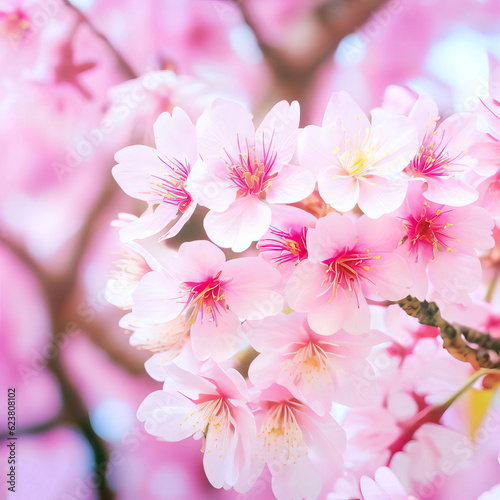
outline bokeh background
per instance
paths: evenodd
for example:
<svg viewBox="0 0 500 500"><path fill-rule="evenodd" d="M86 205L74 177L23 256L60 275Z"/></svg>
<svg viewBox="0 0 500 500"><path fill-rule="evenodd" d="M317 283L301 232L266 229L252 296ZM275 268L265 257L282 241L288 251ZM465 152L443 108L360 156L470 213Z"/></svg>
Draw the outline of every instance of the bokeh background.
<svg viewBox="0 0 500 500"><path fill-rule="evenodd" d="M500 58L500 2L496 0L51 0L0 0L0 169L0 368L4 401L0 403L0 430L6 431L7 387L16 387L18 449L17 492L7 497L19 500L108 499L131 500L272 498L265 479L248 496L212 489L203 473L199 442L162 443L147 435L134 415L142 399L160 386L146 375L143 366L147 353L133 349L117 323L122 313L104 300L105 284L122 249L111 222L120 211L138 214L144 209L122 194L110 175L115 151L127 145L152 143L152 125L160 113L182 105L194 119L214 95L232 97L250 106L257 120L279 99L300 100L303 124L317 123L333 90L347 89L366 110L403 97L405 90L388 85L405 85L413 91L430 93L439 104L443 117L454 111L470 111L488 92L488 56ZM460 480L444 485L435 494L435 498L455 499ZM0 459L3 478L7 467L3 444ZM182 232L172 246L187 236ZM6 493L2 483L0 498Z"/></svg>

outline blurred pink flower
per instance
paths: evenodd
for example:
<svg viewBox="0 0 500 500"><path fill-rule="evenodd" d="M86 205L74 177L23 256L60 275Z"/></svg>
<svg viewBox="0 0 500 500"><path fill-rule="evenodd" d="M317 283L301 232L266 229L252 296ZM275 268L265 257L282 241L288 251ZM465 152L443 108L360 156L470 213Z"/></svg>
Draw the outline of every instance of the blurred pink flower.
<svg viewBox="0 0 500 500"><path fill-rule="evenodd" d="M363 499L364 500L416 500L414 496L409 496L405 489L393 471L386 467L381 467L374 473L374 480L367 476L363 476L360 481L360 487Z"/></svg>

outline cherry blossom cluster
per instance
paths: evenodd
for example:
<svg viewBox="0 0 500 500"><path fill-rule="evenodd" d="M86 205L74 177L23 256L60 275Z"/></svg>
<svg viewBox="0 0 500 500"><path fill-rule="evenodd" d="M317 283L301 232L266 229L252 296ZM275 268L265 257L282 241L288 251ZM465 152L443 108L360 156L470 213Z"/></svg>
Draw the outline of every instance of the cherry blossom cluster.
<svg viewBox="0 0 500 500"><path fill-rule="evenodd" d="M269 481L278 500L328 500L429 498L445 458L455 470L475 452L468 437L446 420L445 411L480 374L444 350L438 328L420 325L396 304L409 296L436 301L445 317L466 317L465 308L474 305L490 311L482 299L482 260L492 254L494 223L499 214L500 97L493 95L474 112L453 114L443 119L430 96L410 96L406 102L374 109L368 116L346 91L332 94L320 125L300 126L300 103L278 102L257 125L247 107L233 100L215 98L194 122L179 106L160 115L154 126L155 148L137 144L118 151L113 176L125 193L148 204L140 218L124 213L116 223L125 252L108 284L107 300L128 311L119 325L131 332L130 344L153 353L145 366L150 376L164 386L146 397L137 413L147 432L167 442L193 437L202 441L203 465L210 483L217 488L234 488L243 497L261 481ZM202 219L207 238L192 241L189 222ZM472 327L490 314L467 317Z"/></svg>

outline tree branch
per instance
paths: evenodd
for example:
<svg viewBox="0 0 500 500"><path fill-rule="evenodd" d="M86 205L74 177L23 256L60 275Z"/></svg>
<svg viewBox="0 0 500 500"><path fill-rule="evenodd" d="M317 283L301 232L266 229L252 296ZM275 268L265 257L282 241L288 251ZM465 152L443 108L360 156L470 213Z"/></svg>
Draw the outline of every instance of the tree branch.
<svg viewBox="0 0 500 500"><path fill-rule="evenodd" d="M248 0L232 0L239 8L245 22L253 31L263 55L271 71L273 79L270 94L264 100L262 108L268 107L276 101L284 98L290 101L297 100L304 104L318 70L334 53L342 39L363 25L377 9L381 7L387 0L325 0L312 8L292 24L279 44L272 44L266 40L250 11Z"/></svg>
<svg viewBox="0 0 500 500"><path fill-rule="evenodd" d="M439 328L443 342L443 346L452 356L461 361L468 362L477 370L481 368L496 369L500 369L500 361L492 361L490 356L491 352L500 357L500 339L491 337L489 334L480 332L472 328L450 324L442 318L438 307L434 302L420 301L416 297L409 296L397 302L397 303L407 314L417 319L422 324Z"/></svg>
<svg viewBox="0 0 500 500"><path fill-rule="evenodd" d="M97 29L88 17L68 0L63 0L63 2L67 8L74 12L78 20L88 26L88 27L96 37L100 39L105 44L116 59L121 70L128 79L134 79L138 76L129 64L114 46L108 38L102 32Z"/></svg>

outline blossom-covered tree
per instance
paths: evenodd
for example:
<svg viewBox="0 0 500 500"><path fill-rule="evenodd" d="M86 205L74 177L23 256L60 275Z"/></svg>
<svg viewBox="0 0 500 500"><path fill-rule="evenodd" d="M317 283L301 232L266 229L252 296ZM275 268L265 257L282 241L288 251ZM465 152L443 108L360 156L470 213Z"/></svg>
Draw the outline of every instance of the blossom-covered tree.
<svg viewBox="0 0 500 500"><path fill-rule="evenodd" d="M398 500L496 499L500 480L498 388L500 381L499 277L500 155L500 54L496 45L500 14L498 2L467 0L199 0L133 1L5 0L0 3L0 52L3 62L0 138L5 166L0 200L2 373L18 395L17 431L20 445L16 487L21 498L159 499Z"/></svg>

